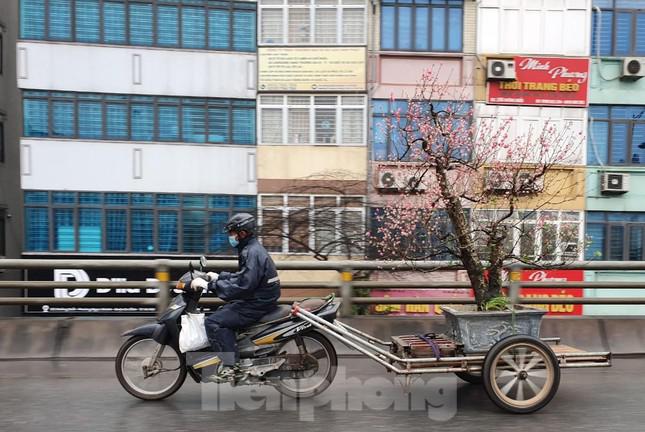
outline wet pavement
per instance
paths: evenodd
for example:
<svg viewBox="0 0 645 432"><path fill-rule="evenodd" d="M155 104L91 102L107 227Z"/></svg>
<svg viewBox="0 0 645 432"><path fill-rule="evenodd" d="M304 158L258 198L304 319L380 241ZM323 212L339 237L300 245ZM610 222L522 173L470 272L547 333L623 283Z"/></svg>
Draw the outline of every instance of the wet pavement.
<svg viewBox="0 0 645 432"><path fill-rule="evenodd" d="M465 384L451 375L439 375L427 381L417 379L409 386L410 394L403 393L402 384L381 368L366 359L342 358L337 379L327 391L312 400L298 405L268 387L237 387L195 384L189 377L178 393L162 402L143 402L123 391L115 377L113 363L108 361L0 361L0 431L134 431L265 431L269 432L314 431L522 431L565 430L622 431L645 431L645 359L616 359L612 368L564 370L558 394L546 408L529 416L504 413L490 402L481 386Z"/></svg>

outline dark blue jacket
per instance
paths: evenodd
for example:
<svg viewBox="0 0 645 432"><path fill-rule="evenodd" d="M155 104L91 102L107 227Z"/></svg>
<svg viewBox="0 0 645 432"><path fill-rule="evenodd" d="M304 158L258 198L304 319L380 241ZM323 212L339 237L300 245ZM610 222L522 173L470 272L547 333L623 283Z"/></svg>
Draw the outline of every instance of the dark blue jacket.
<svg viewBox="0 0 645 432"><path fill-rule="evenodd" d="M234 273L226 272L221 272L214 286L209 283L209 289L214 290L221 299L226 301L243 300L251 306L256 305L260 307L276 305L280 294L280 284L274 262L268 253L255 237L250 237L242 240L237 247L238 253L239 271Z"/></svg>

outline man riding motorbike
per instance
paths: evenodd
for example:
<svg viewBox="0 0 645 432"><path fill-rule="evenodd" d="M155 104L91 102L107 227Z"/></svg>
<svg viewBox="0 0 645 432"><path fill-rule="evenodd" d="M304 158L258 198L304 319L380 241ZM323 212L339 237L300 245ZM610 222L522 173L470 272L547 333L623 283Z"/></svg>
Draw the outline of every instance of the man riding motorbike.
<svg viewBox="0 0 645 432"><path fill-rule="evenodd" d="M265 248L260 244L255 236L256 221L254 217L246 212L233 215L224 228L228 234L230 245L238 250L238 261L239 269L236 273L223 272L219 274L212 272L206 273L210 281L200 278L193 279L191 289L208 289L227 303L208 316L205 321L206 332L213 351L217 353L217 357L221 362L221 366L216 374L210 377L210 381L226 381L235 375L238 358L236 339L236 330L245 328L257 322L262 316L275 310L280 293L280 283L274 263ZM213 364L218 361L213 357L206 362Z"/></svg>

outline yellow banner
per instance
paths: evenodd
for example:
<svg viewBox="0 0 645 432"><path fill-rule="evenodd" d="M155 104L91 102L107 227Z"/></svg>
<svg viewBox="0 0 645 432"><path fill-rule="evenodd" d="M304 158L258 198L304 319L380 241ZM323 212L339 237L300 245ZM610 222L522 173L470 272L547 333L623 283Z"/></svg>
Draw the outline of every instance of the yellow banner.
<svg viewBox="0 0 645 432"><path fill-rule="evenodd" d="M258 78L260 91L366 91L366 51L364 47L312 47L308 48L268 47L259 47L258 52Z"/></svg>

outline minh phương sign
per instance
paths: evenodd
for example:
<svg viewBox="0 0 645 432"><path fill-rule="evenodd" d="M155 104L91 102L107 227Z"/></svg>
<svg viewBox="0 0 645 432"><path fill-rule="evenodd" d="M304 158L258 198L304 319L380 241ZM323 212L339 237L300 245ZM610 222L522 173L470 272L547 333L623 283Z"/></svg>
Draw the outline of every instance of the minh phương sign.
<svg viewBox="0 0 645 432"><path fill-rule="evenodd" d="M588 105L589 65L589 58L529 57L516 56L514 60L516 79L512 81L488 81L487 102L491 104L526 105L577 107L584 107Z"/></svg>

